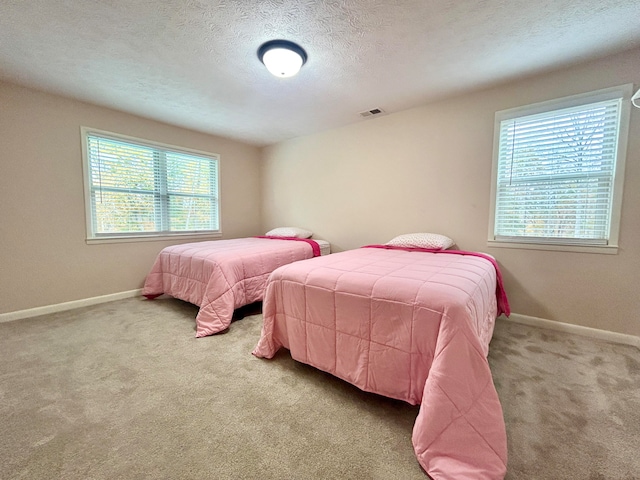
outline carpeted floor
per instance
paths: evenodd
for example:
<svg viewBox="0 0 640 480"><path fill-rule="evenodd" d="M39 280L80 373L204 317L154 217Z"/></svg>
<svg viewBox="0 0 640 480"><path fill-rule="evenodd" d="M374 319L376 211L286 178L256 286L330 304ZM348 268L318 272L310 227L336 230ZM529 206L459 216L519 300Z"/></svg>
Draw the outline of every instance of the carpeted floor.
<svg viewBox="0 0 640 480"><path fill-rule="evenodd" d="M403 479L426 479L413 454L410 432L419 408L364 392L342 381L292 360L285 349L272 360L257 359L250 354L260 335L261 317L255 307L242 311L227 333L200 339L194 338L196 307L173 299L149 301L135 298L0 325L0 479ZM490 362L505 414L509 447L508 479L640 479L640 351L635 348L499 321L491 346Z"/></svg>

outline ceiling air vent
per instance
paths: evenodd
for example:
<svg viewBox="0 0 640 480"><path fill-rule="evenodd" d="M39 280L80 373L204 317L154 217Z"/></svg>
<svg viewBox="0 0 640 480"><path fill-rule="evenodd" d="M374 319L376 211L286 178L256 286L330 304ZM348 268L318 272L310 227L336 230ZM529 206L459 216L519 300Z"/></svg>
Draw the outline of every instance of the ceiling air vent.
<svg viewBox="0 0 640 480"><path fill-rule="evenodd" d="M381 115L385 113L382 109L378 108L373 109L362 112L360 112L360 116L364 118L372 117L373 116L377 116Z"/></svg>

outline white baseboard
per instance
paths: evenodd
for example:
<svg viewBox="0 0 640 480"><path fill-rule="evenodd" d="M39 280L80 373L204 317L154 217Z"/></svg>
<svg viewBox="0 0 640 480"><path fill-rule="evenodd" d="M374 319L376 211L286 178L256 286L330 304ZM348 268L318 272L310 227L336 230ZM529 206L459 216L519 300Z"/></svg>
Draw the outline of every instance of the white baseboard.
<svg viewBox="0 0 640 480"><path fill-rule="evenodd" d="M22 310L0 314L0 323L6 322L48 314L94 305L137 296L141 295L142 289L138 289L128 291L105 295L51 305Z"/></svg>
<svg viewBox="0 0 640 480"><path fill-rule="evenodd" d="M640 349L640 337L632 335L625 334L560 322L515 313L511 313L510 317L499 317L502 319L516 323L537 327L545 328L593 338L621 344L634 346Z"/></svg>

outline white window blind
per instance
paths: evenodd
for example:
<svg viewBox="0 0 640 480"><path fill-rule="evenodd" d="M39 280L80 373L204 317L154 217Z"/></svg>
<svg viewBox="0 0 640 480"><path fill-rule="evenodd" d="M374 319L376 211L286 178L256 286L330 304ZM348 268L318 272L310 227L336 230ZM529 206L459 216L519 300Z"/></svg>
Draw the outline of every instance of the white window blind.
<svg viewBox="0 0 640 480"><path fill-rule="evenodd" d="M122 139L110 134L104 134L89 131L85 133L90 217L90 238L95 238L203 232L214 232L219 230L218 199L218 156L201 154L143 141L138 142L128 138Z"/></svg>
<svg viewBox="0 0 640 480"><path fill-rule="evenodd" d="M616 98L528 114L509 115L499 121L497 164L493 239L503 241L577 245L607 245L610 239L612 221L615 179L619 153L622 98L622 93Z"/></svg>

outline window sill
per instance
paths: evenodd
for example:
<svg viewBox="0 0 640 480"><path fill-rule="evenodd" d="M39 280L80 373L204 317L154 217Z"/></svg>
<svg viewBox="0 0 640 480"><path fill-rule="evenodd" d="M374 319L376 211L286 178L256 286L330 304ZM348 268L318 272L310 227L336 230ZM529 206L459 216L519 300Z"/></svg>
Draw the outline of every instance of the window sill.
<svg viewBox="0 0 640 480"><path fill-rule="evenodd" d="M171 235L162 234L156 235L130 236L123 236L99 238L87 238L86 243L90 245L93 244L120 243L129 243L149 241L183 240L197 239L201 240L205 240L208 238L220 238L223 234L220 232L207 232L205 233L171 234Z"/></svg>
<svg viewBox="0 0 640 480"><path fill-rule="evenodd" d="M608 254L618 254L618 245L565 245L552 244L516 242L491 240L487 240L488 247L522 249L556 251L561 251L583 253Z"/></svg>

